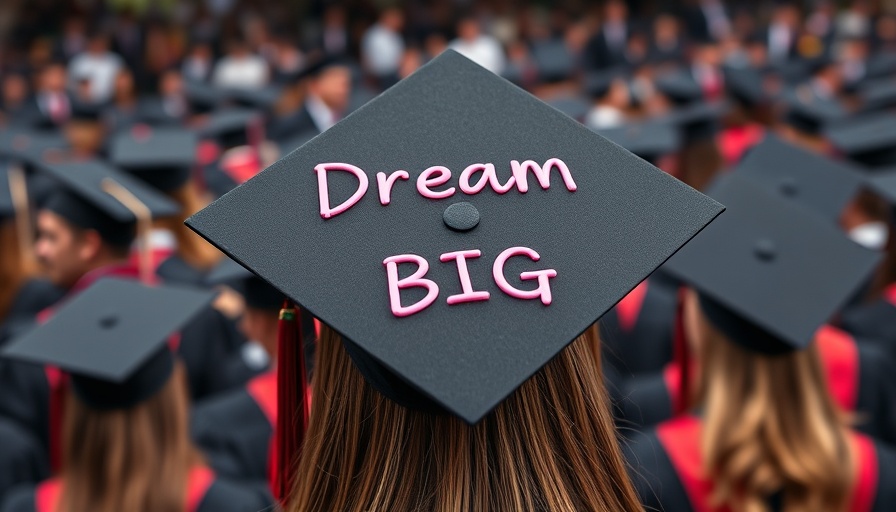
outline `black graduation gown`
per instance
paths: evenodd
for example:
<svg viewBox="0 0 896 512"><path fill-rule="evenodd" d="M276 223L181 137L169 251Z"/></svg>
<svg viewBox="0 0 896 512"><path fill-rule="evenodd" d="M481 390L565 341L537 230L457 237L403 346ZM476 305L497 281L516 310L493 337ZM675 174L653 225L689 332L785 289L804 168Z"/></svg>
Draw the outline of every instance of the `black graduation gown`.
<svg viewBox="0 0 896 512"><path fill-rule="evenodd" d="M885 298L880 298L870 302L856 304L844 309L839 318L839 326L863 341L876 344L881 348L889 353L892 357L896 358L896 304Z"/></svg>
<svg viewBox="0 0 896 512"><path fill-rule="evenodd" d="M600 320L602 351L604 361L615 368L621 377L626 377L639 374L648 374L659 371L673 359L673 335L678 302L678 287L676 283L656 273L642 283Z"/></svg>
<svg viewBox="0 0 896 512"><path fill-rule="evenodd" d="M278 143L286 141L299 134L312 131L316 133L320 133L306 106L302 105L298 110L285 116L271 119L267 124L266 129L266 133L269 139Z"/></svg>
<svg viewBox="0 0 896 512"><path fill-rule="evenodd" d="M277 400L276 373L272 371L254 378L245 387L207 400L195 405L191 419L191 434L194 441L203 451L209 464L219 475L240 480L266 481L268 477L269 461L269 451L277 415Z"/></svg>
<svg viewBox="0 0 896 512"><path fill-rule="evenodd" d="M271 510L273 499L266 487L259 485L239 484L218 478L212 471L206 469L199 471L195 470L190 474L186 499L185 512L256 512L264 510ZM59 484L55 480L46 482L36 487L16 489L3 503L0 512L55 512L55 504L58 500Z"/></svg>
<svg viewBox="0 0 896 512"><path fill-rule="evenodd" d="M706 503L712 485L700 477L701 465L699 419L688 416L666 422L653 429L638 434L624 445L624 451L633 484L646 510L673 512L702 512L711 510ZM896 481L896 454L892 449L861 435L855 435L853 441L860 454L859 475L848 512L882 512L896 510L896 487L890 484Z"/></svg>
<svg viewBox="0 0 896 512"><path fill-rule="evenodd" d="M176 254L172 254L159 264L156 270L156 275L166 283L175 284L182 284L200 287L206 286L206 280L207 272L192 266Z"/></svg>
<svg viewBox="0 0 896 512"><path fill-rule="evenodd" d="M46 454L36 438L18 426L7 420L0 418L0 504L11 489L19 485L32 485L41 481L49 476L49 468Z"/></svg>
<svg viewBox="0 0 896 512"><path fill-rule="evenodd" d="M7 341L32 324L35 315L58 301L64 295L65 291L42 279L30 279L22 284L15 297L7 314L0 322L0 345Z"/></svg>
<svg viewBox="0 0 896 512"><path fill-rule="evenodd" d="M827 327L819 331L817 338L823 363L835 401L844 409L856 413L856 430L886 443L896 446L896 381L891 377L896 371L896 362L874 344L857 341L843 331ZM618 422L624 427L641 428L651 426L671 418L677 407L679 372L675 365L670 365L661 372L632 377L621 384L619 394L620 400L615 409L619 415Z"/></svg>

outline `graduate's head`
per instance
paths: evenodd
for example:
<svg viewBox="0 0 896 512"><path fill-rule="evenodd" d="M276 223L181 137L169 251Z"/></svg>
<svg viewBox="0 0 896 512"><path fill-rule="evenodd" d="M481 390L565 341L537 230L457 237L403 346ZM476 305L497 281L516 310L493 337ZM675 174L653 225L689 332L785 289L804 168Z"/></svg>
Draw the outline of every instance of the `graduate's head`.
<svg viewBox="0 0 896 512"><path fill-rule="evenodd" d="M87 161L78 163L42 164L42 169L63 183L40 206L37 217L37 237L35 253L49 279L59 286L70 287L85 274L97 268L126 261L137 231L138 217L171 216L179 211L178 206L165 197L133 179L98 161Z"/></svg>
<svg viewBox="0 0 896 512"><path fill-rule="evenodd" d="M348 105L351 89L351 71L347 66L339 62L335 61L326 64L312 74L308 79L308 92L318 98L329 108L338 113L344 112Z"/></svg>
<svg viewBox="0 0 896 512"><path fill-rule="evenodd" d="M61 510L179 510L184 501L188 471L199 459L188 435L188 401L186 373L169 344L170 336L209 304L212 293L177 288L151 287L130 280L102 279L63 305L49 321L13 340L4 348L1 356L59 367L69 375L68 397L62 410L61 477L65 483Z"/></svg>
<svg viewBox="0 0 896 512"><path fill-rule="evenodd" d="M318 343L308 431L294 431L306 421L302 379L281 390L282 469L287 510L339 509L344 510L633 510L640 509L624 470L599 372L592 324L720 212L721 206L455 52L447 51L370 103L186 221L189 226L327 325ZM278 378L302 376L299 345L281 343L278 352ZM282 311L283 333L296 333L293 307ZM304 441L300 456L293 450Z"/></svg>
<svg viewBox="0 0 896 512"><path fill-rule="evenodd" d="M771 190L736 171L716 181L707 192L729 208L722 216L668 261L664 269L690 287L684 301L683 327L695 353L697 384L696 403L703 419L702 448L706 470L714 475L713 504L734 509L758 510L770 495L783 491L783 501L794 510L841 510L848 493L852 467L842 461L848 458L845 420L830 393L819 355L818 344L843 343L846 335L824 325L865 282L879 260L879 255L850 241L831 218L823 218L776 190ZM794 183L788 187L807 192Z"/></svg>

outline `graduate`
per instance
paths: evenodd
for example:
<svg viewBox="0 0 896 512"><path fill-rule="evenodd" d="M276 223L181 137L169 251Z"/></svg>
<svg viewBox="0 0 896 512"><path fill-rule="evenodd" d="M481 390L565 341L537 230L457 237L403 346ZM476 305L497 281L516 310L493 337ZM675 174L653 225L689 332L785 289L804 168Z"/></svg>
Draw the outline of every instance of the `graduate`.
<svg viewBox="0 0 896 512"><path fill-rule="evenodd" d="M4 161L0 166L0 231L0 345L23 323L30 323L37 313L56 302L62 295L62 290L44 279L38 277L37 265L32 252L31 198L28 190L27 179L21 166Z"/></svg>
<svg viewBox="0 0 896 512"><path fill-rule="evenodd" d="M709 194L726 205L729 210L664 265L665 270L690 285L684 301L684 322L697 357L697 375L689 414L668 421L630 440L626 452L633 480L646 509L680 511L721 509L742 510L885 511L896 506L896 495L891 485L896 454L876 441L850 430L850 417L837 403L826 385L815 332L861 284L880 256L854 243L821 218L734 174L716 181Z"/></svg>
<svg viewBox="0 0 896 512"><path fill-rule="evenodd" d="M271 462L270 458L274 430L277 423L277 375L275 370L279 324L279 314L285 299L284 295L232 260L226 259L208 276L211 283L231 285L244 298L245 308L239 322L240 330L250 342L244 351L244 360L255 362L235 368L231 366L225 370L230 373L249 372L253 374L244 387L203 401L195 405L191 427L191 436L208 458L210 464L220 474L238 479L268 481ZM302 338L305 345L305 361L313 362L315 333L314 319L303 310L300 319L303 331Z"/></svg>
<svg viewBox="0 0 896 512"><path fill-rule="evenodd" d="M72 380L65 398L66 417L63 428L64 453L59 475L34 487L11 493L0 508L5 512L59 512L63 511L164 510L191 512L245 512L262 510L271 504L263 487L241 487L216 477L188 438L189 407L184 368L170 348L170 336L211 301L211 293L174 288L151 288L130 280L102 279L60 309L53 319L4 348L1 356L63 368Z"/></svg>
<svg viewBox="0 0 896 512"><path fill-rule="evenodd" d="M201 140L213 143L216 155L204 165L202 174L207 190L215 197L222 195L258 173L263 167L263 159L261 151L261 145L264 135L264 128L261 115L257 110L244 108L225 108L214 112L208 117L199 131Z"/></svg>
<svg viewBox="0 0 896 512"><path fill-rule="evenodd" d="M175 215L179 209L175 203L136 180L98 161L74 163L43 163L40 170L58 180L59 185L40 207L37 217L37 238L35 253L48 279L67 292L61 303L72 299L100 278L112 276L149 282L154 280L151 268L130 262L130 248L138 230L137 224L144 224L143 232L147 232L153 218ZM58 443L63 416L61 406L66 386L65 374L55 367L37 365L20 361L0 361L0 414L14 419L39 438L47 449L54 467L58 467L60 453ZM226 325L214 311L208 308L181 329L177 349L186 366L191 396L196 398L243 384L217 371L233 350L227 343ZM36 320L44 321L53 315L53 308L40 312Z"/></svg>
<svg viewBox="0 0 896 512"><path fill-rule="evenodd" d="M182 221L206 205L205 201L193 176L197 153L197 136L189 130L172 127L152 127L140 125L114 137L110 145L110 160L115 166L132 174L139 179L167 196L179 206L179 214L156 220L151 243L153 247L156 274L165 282L203 286L209 270L221 260L221 253L185 227Z"/></svg>
<svg viewBox="0 0 896 512"><path fill-rule="evenodd" d="M719 205L453 51L445 52L360 110L189 219L187 224L322 321L309 408L306 399L300 345L281 342L278 352L278 493L286 511L439 510L641 510L622 465L608 400L600 379L595 321L724 209ZM281 314L283 333L297 315L290 307Z"/></svg>

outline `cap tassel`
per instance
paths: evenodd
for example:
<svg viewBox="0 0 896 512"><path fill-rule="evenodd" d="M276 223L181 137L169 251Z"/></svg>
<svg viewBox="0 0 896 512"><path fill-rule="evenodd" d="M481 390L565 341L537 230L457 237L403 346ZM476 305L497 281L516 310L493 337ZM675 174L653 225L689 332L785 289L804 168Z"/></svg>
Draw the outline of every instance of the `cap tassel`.
<svg viewBox="0 0 896 512"><path fill-rule="evenodd" d="M691 364L689 348L684 326L684 303L686 288L679 288L675 317L675 322L673 336L673 357L680 370L679 394L673 405L675 416L681 415L689 409L691 398L691 375L690 366Z"/></svg>
<svg viewBox="0 0 896 512"><path fill-rule="evenodd" d="M35 260L33 253L33 231L31 222L29 201L25 176L21 168L17 166L11 166L8 172L8 179L10 192L15 214L16 228L23 267L30 271Z"/></svg>
<svg viewBox="0 0 896 512"><path fill-rule="evenodd" d="M272 458L273 468L271 479L274 494L279 501L285 502L292 487L295 462L300 454L310 415L308 399L308 384L306 380L304 353L301 331L301 323L296 306L291 301L286 300L280 312L278 330L277 380L278 392L278 413L275 438L276 442L276 455Z"/></svg>
<svg viewBox="0 0 896 512"><path fill-rule="evenodd" d="M146 284L152 284L154 280L151 257L150 236L152 225L152 213L148 207L127 189L111 178L104 178L101 184L102 189L117 200L135 216L137 231L140 281Z"/></svg>

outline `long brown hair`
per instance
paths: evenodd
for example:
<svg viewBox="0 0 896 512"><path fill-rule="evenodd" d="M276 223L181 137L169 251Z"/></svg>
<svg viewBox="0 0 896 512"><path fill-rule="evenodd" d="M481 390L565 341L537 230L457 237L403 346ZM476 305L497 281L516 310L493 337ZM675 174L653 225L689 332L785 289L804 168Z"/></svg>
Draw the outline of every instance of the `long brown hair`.
<svg viewBox="0 0 896 512"><path fill-rule="evenodd" d="M63 440L63 457L61 477L64 484L58 512L115 512L124 511L183 512L186 501L187 482L190 469L202 460L188 437L188 402L184 369L179 362L171 378L156 395L144 402L126 410L98 411L88 408L70 390L65 412Z"/></svg>
<svg viewBox="0 0 896 512"><path fill-rule="evenodd" d="M840 412L830 396L816 347L776 356L758 354L733 343L699 315L698 346L701 369L700 402L704 407L702 445L704 470L713 477L712 506L726 506L737 512L768 512L770 496L783 491L783 511L839 512L844 510L850 494L853 478L845 415ZM686 307L698 307L692 293Z"/></svg>
<svg viewBox="0 0 896 512"><path fill-rule="evenodd" d="M0 323L6 317L21 286L27 278L34 274L34 262L25 260L21 248L15 222L10 219L0 219Z"/></svg>
<svg viewBox="0 0 896 512"><path fill-rule="evenodd" d="M311 419L287 511L471 511L633 511L642 509L627 476L593 350L595 330L587 331L532 377L476 426L470 426L452 416L415 412L394 404L369 386L349 358L337 333L324 327L319 341Z"/></svg>
<svg viewBox="0 0 896 512"><path fill-rule="evenodd" d="M190 265L203 270L208 270L220 261L223 256L221 252L198 235L191 231L184 223L187 218L206 206L206 202L201 197L195 184L191 181L183 186L168 193L169 197L176 201L181 209L180 215L157 220L156 225L172 232L177 243L177 255Z"/></svg>

